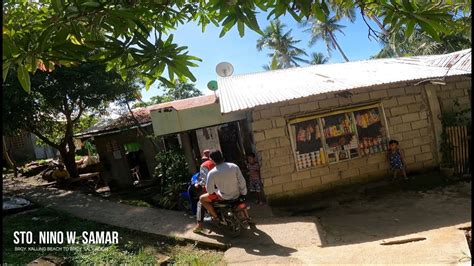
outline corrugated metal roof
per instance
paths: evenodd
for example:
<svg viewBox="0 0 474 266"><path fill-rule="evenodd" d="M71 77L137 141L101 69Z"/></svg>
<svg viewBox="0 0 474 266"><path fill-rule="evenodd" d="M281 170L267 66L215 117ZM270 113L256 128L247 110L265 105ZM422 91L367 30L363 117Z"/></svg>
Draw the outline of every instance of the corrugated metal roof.
<svg viewBox="0 0 474 266"><path fill-rule="evenodd" d="M445 76L471 74L471 49L468 49L445 55L423 56L367 60L343 63L309 66L232 76L218 79L218 83L221 112L226 113L253 108L257 106L310 96L323 93L345 90L403 81L433 78Z"/></svg>
<svg viewBox="0 0 474 266"><path fill-rule="evenodd" d="M96 136L106 134L110 134L122 131L124 129L136 128L136 123L135 119L138 120L140 126L142 127L147 126L151 124L151 120L149 107L140 107L132 110L134 118L128 112L115 119L108 118L104 118L94 125L80 133L76 134L75 137L85 137Z"/></svg>
<svg viewBox="0 0 474 266"><path fill-rule="evenodd" d="M168 108L173 108L177 110L183 110L212 104L217 101L217 97L214 95L205 95L185 99L152 105L145 107L137 108L132 110L134 116L138 121L142 128L151 124L151 120L150 111L157 110ZM128 112L115 119L107 118L103 119L93 126L78 134L75 136L80 138L106 134L110 134L119 132L133 128L136 128L136 121Z"/></svg>

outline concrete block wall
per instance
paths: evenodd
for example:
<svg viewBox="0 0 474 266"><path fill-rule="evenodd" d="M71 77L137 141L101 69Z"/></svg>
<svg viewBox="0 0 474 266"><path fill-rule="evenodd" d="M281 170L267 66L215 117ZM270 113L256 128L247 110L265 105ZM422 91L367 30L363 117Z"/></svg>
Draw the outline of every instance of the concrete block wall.
<svg viewBox="0 0 474 266"><path fill-rule="evenodd" d="M340 186L364 182L385 177L389 172L389 166L384 152L330 165L297 171L288 131L288 119L296 117L318 113L322 114L340 109L349 108L354 105L372 104L378 102L382 102L387 122L389 137L398 140L405 154L408 170L421 170L435 167L437 163L436 141L433 135L433 121L424 88L432 84L414 86L414 82L402 82L394 84L377 86L352 90L353 95L349 98L337 97L334 92L273 104L257 107L252 110L252 129L256 146L256 150L261 160L261 171L266 195L270 201L281 197L318 192L335 188ZM453 89L465 89L466 84L465 80L455 79ZM453 96L457 97L458 92L454 92Z"/></svg>
<svg viewBox="0 0 474 266"><path fill-rule="evenodd" d="M471 77L467 76L458 76L454 77L446 77L446 85L433 85L436 89L437 97L439 98L442 111L453 111L454 101L457 100L460 105L461 109L470 108L471 104L470 94L472 86L471 83Z"/></svg>

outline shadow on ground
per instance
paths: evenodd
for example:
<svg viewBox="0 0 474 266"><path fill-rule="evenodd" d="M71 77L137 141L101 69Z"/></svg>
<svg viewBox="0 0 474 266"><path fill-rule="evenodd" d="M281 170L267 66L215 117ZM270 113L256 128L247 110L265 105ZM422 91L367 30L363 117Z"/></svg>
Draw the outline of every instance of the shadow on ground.
<svg viewBox="0 0 474 266"><path fill-rule="evenodd" d="M349 202L342 202L325 209L307 212L304 214L315 217L319 220L318 233L321 237L322 247L346 245L377 241L414 234L419 237L423 237L423 232L436 229L458 225L471 222L471 182L460 182L441 187L433 188L433 183L428 183L430 187L423 186L424 180L415 181L403 185L403 190L385 194L380 194Z"/></svg>

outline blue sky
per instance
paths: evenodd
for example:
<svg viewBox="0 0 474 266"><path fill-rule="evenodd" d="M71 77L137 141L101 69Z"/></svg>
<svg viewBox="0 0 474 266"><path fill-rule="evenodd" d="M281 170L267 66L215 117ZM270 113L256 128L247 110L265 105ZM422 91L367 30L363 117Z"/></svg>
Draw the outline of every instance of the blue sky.
<svg viewBox="0 0 474 266"><path fill-rule="evenodd" d="M262 66L269 62L268 51L258 52L256 48L256 41L261 36L246 27L244 37L240 38L236 26L223 37L219 39L220 29L212 25L208 25L204 33L196 23L190 23L180 26L173 32L174 36L174 40L178 45L188 46L189 54L199 57L203 61L198 63L200 67L190 68L197 79L195 86L205 94L213 93L207 89L207 83L211 80L216 80L215 66L219 63L225 61L230 62L234 67L234 75L264 71ZM354 24L344 20L340 23L345 25L344 34L336 33L336 36L340 45L345 52L350 61L362 60L366 59L375 54L380 50L380 45L373 39L369 40L367 36L368 29L359 14ZM294 20L290 15L279 18L283 23L287 25L287 30L292 29L292 34L293 38L301 41L297 47L304 48L307 53L316 52L322 52L327 55L326 45L322 42L318 42L312 48L308 47L309 33L305 33L301 27ZM155 83L148 91L142 89L142 96L144 101L148 101L150 97L163 93L158 90ZM337 50L332 51L329 63L344 62L344 60ZM258 14L259 25L263 30L269 23L266 19L266 14Z"/></svg>

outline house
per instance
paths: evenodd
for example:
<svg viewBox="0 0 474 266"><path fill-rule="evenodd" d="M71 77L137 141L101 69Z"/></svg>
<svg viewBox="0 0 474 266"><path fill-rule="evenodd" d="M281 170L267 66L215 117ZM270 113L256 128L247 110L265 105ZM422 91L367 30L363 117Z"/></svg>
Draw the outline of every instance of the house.
<svg viewBox="0 0 474 266"><path fill-rule="evenodd" d="M371 60L303 67L232 76L218 79L220 110L223 115L248 112L256 151L261 161L261 172L267 197L271 202L291 197L324 192L338 187L380 179L387 176L389 170L386 155L387 142L391 139L397 139L405 153L408 169L415 171L438 167L440 162L440 136L442 128L439 116L442 112L452 110L454 99L463 107L471 107L471 49L445 55L422 56Z"/></svg>
<svg viewBox="0 0 474 266"><path fill-rule="evenodd" d="M47 159L55 157L57 154L57 150L52 147L48 145L40 145L37 143L38 137L32 133L26 132L24 131L14 136L5 136L5 141L7 149L12 159L17 163L26 162L33 161L31 160Z"/></svg>
<svg viewBox="0 0 474 266"><path fill-rule="evenodd" d="M155 105L150 107L151 117L154 135L157 137L169 136L171 134L178 134L182 149L187 160L190 172L195 172L198 168L201 162L202 151L208 149L217 149L221 150L226 160L244 167L245 154L252 151L252 143L251 134L247 120L247 112L234 112L231 114L220 114L220 108L219 99L217 95L206 95Z"/></svg>
<svg viewBox="0 0 474 266"><path fill-rule="evenodd" d="M102 176L111 186L122 187L130 187L137 178L132 176L132 170L137 164L139 167L140 178L146 180L152 177L156 163L154 159L158 151L165 148L165 143L168 145L173 145L173 140L167 141L157 141L151 138L153 131L151 123L149 108L139 108L133 110L133 116L129 113L124 114L117 118L110 118L104 119L90 128L74 136L82 142L89 141L95 145L102 167Z"/></svg>
<svg viewBox="0 0 474 266"><path fill-rule="evenodd" d="M117 187L125 188L131 186L136 179L131 174L137 159L140 163L140 171L141 179L148 179L152 177L156 166L155 156L159 151L174 148L181 149L186 158L190 175L198 171L201 160L203 149L221 149L227 160L235 162L242 166L246 153L252 150L247 120L244 112L238 112L228 115L221 115L218 99L215 95L207 95L148 106L149 107L133 109L133 116L127 113L115 119L105 119L74 137L82 142L89 141L94 143L103 167L102 177L109 183L115 183Z"/></svg>

